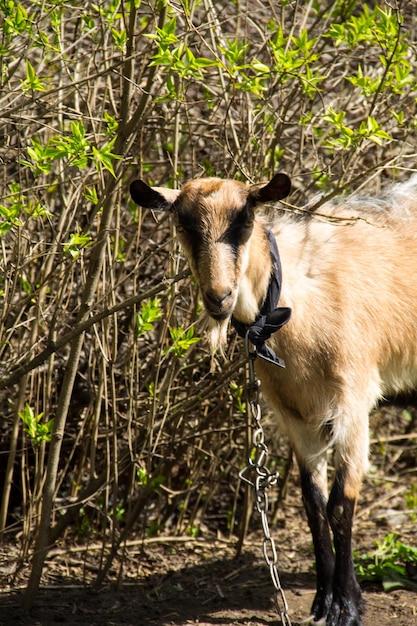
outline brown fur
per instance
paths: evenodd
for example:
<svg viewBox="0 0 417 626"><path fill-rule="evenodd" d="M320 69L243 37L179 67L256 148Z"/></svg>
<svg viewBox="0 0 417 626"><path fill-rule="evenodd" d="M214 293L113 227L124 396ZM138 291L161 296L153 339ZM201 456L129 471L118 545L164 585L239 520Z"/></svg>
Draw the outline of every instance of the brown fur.
<svg viewBox="0 0 417 626"><path fill-rule="evenodd" d="M312 610L314 618L325 620L328 626L352 626L360 624L361 600L351 561L350 540L352 517L368 461L368 412L383 395L417 387L417 177L396 187L380 199L353 197L324 205L321 210L328 218L312 215L300 220L283 213L271 224L278 244L283 271L283 286L279 305L292 308L291 321L271 338L270 344L287 365L284 370L257 359L256 368L279 429L288 435L300 465L304 498L315 545L317 562L318 591ZM213 343L225 341L225 330L231 314L244 323L253 321L265 297L272 269L264 218L253 215L253 207L265 188L264 199L274 196L274 185L249 187L235 181L204 179L185 184L172 207L179 230L179 236L200 286L207 311L213 318ZM239 213L255 221L249 229L245 228L237 249L233 250L225 235ZM327 453L331 445L335 452L336 479L327 503ZM336 560L328 566L319 550L324 543L328 561L333 561L328 532L328 523L334 532ZM283 197L281 188L276 198Z"/></svg>

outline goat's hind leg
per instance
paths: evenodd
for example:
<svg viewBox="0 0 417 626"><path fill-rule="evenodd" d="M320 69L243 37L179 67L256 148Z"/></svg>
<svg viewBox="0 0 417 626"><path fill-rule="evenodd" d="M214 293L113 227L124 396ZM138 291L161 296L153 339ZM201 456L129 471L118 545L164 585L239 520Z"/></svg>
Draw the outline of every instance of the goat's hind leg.
<svg viewBox="0 0 417 626"><path fill-rule="evenodd" d="M326 626L362 626L361 616L364 606L358 581L355 574L351 546L353 520L359 488L353 493L347 487L348 483L344 470L340 469L336 473L335 480L330 495L327 508L327 514L334 535L335 564L333 586L333 601L326 622Z"/></svg>
<svg viewBox="0 0 417 626"><path fill-rule="evenodd" d="M346 411L346 417L335 443L335 462L336 472L327 507L327 516L333 532L335 556L335 565L333 585L333 602L327 618L326 626L361 626L362 622L361 618L364 608L360 587L355 574L352 553L352 527L355 510L364 474L367 470L369 449L369 439L367 409L362 412L356 406L356 410Z"/></svg>

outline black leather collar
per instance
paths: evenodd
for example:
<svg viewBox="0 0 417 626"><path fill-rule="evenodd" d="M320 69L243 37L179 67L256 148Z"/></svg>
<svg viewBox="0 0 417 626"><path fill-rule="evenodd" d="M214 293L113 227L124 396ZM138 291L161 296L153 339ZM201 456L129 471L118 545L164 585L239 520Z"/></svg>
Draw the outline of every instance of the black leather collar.
<svg viewBox="0 0 417 626"><path fill-rule="evenodd" d="M250 341L256 349L257 356L280 367L285 367L284 361L274 353L276 352L264 343L278 330L288 322L291 316L291 308L285 307L277 307L281 291L282 277L282 273L280 259L277 245L275 237L269 229L266 232L269 241L272 264L272 270L268 290L258 316L252 324L243 324L232 317L231 321L233 326L239 335L244 338L248 336Z"/></svg>

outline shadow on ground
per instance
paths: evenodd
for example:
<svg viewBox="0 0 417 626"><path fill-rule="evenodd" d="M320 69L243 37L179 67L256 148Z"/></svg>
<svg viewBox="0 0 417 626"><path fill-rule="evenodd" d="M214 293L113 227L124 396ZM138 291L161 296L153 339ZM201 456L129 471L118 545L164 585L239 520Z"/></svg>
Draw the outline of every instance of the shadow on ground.
<svg viewBox="0 0 417 626"><path fill-rule="evenodd" d="M33 626L64 623L100 625L125 624L146 625L197 624L218 625L245 624L272 625L280 623L275 610L272 595L272 585L267 567L253 554L248 553L235 558L221 558L202 563L148 575L136 581L125 584L118 590L111 586L104 586L98 591L75 584L73 580L63 577L52 585L40 589L35 604L29 614L24 614L20 607L23 590L15 591L0 596L0 626L21 625ZM308 596L308 607L313 596L314 576L309 574L290 575L285 573L281 576L284 589L291 587L293 597L295 588L297 594Z"/></svg>

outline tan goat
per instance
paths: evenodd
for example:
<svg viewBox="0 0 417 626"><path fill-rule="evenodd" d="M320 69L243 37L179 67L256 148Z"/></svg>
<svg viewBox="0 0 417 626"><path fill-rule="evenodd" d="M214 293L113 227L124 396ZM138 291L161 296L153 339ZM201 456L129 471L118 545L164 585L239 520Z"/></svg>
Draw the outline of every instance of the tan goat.
<svg viewBox="0 0 417 626"><path fill-rule="evenodd" d="M267 184L250 186L236 181L211 178L190 181L179 191L150 187L138 180L130 185L133 201L144 207L171 211L192 271L200 286L205 307L212 321L211 336L213 347L225 343L228 320L250 326L258 319L274 277L273 264L276 260L268 228L272 230L277 242L283 270L283 281L279 304L283 306L283 327L272 335L267 344L285 361L285 369L256 358L256 371L280 430L288 435L299 463L303 499L314 544L317 570L317 591L312 607L312 620L330 626L360 626L363 608L360 589L354 573L351 544L352 522L362 480L368 464L368 413L383 395L417 387L417 178L394 187L381 198L351 197L328 203L321 208L321 213L337 219L322 219L314 214L296 218L282 211L271 225L254 211L257 205L283 199L291 190L287 175L278 174ZM329 446L334 448L336 475L328 497L326 459Z"/></svg>

